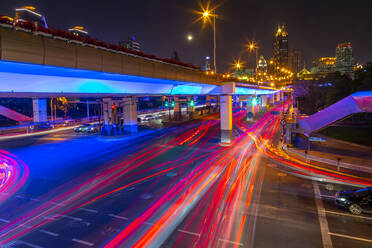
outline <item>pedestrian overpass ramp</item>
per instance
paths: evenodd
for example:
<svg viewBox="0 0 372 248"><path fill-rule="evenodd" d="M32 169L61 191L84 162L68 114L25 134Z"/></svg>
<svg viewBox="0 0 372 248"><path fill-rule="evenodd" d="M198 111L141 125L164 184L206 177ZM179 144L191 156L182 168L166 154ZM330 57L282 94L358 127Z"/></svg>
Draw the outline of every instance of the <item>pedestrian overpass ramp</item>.
<svg viewBox="0 0 372 248"><path fill-rule="evenodd" d="M351 95L328 107L308 117L299 120L299 128L305 135L309 136L310 134L328 126L336 122L337 121L356 113L365 112L372 112L372 91L367 91L365 92L358 92Z"/></svg>

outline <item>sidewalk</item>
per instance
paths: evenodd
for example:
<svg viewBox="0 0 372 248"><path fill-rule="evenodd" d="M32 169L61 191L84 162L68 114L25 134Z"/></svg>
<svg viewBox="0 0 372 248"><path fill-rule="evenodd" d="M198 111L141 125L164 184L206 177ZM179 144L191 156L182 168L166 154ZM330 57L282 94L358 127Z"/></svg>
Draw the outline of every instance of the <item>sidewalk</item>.
<svg viewBox="0 0 372 248"><path fill-rule="evenodd" d="M325 142L312 142L307 155L306 153L308 146L307 141L301 139L296 145L296 147L291 148L287 147L283 147L283 150L287 151L291 155L293 155L302 159L306 159L328 164L341 168L343 168L371 173L372 173L372 147L363 146L356 144L334 139L333 138L325 137L327 141Z"/></svg>

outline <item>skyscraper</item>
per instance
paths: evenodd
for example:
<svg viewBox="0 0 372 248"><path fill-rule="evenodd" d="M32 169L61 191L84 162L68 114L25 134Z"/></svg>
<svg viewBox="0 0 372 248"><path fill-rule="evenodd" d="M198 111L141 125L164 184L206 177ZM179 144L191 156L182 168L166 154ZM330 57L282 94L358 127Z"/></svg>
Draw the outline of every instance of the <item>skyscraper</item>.
<svg viewBox="0 0 372 248"><path fill-rule="evenodd" d="M280 25L282 26L278 26L274 39L274 61L276 66L279 67L284 68L288 68L288 34L284 25Z"/></svg>
<svg viewBox="0 0 372 248"><path fill-rule="evenodd" d="M291 71L296 74L300 71L301 71L302 67L302 54L299 50L295 49L290 49L289 53L288 62L288 66Z"/></svg>
<svg viewBox="0 0 372 248"><path fill-rule="evenodd" d="M343 74L351 74L353 73L353 69L355 62L353 55L352 47L350 42L340 43L336 48L336 49L335 70L340 72Z"/></svg>

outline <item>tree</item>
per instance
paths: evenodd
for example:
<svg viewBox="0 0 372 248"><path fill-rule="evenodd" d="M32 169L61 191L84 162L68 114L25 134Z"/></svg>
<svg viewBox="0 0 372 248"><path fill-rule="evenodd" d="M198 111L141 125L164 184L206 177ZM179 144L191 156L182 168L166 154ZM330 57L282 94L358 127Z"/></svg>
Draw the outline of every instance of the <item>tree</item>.
<svg viewBox="0 0 372 248"><path fill-rule="evenodd" d="M68 101L66 97L57 97L56 100L57 108L62 111L64 112L64 115L65 119L67 117L68 105Z"/></svg>

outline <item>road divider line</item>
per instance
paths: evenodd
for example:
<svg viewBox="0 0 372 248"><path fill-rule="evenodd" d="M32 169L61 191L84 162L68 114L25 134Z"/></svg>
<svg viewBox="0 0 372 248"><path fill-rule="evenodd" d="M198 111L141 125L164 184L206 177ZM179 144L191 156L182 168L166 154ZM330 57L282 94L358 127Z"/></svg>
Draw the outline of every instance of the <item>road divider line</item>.
<svg viewBox="0 0 372 248"><path fill-rule="evenodd" d="M22 244L29 247L34 248L44 248L41 246L37 245L27 242L20 240L16 240L15 244L14 242L13 244L17 245Z"/></svg>
<svg viewBox="0 0 372 248"><path fill-rule="evenodd" d="M200 237L201 235L199 233L191 232L186 230L180 229L178 229L178 231L184 233L196 236Z"/></svg>
<svg viewBox="0 0 372 248"><path fill-rule="evenodd" d="M320 196L323 198L327 198L334 199L334 196L329 195L325 195L321 194Z"/></svg>
<svg viewBox="0 0 372 248"><path fill-rule="evenodd" d="M340 234L334 233L329 232L330 235L339 237L351 239L361 241L372 243L372 240L363 238L361 238L353 236Z"/></svg>
<svg viewBox="0 0 372 248"><path fill-rule="evenodd" d="M221 239L220 237L219 241L231 244L240 246L244 246L244 244L232 241L224 239Z"/></svg>
<svg viewBox="0 0 372 248"><path fill-rule="evenodd" d="M0 219L0 222L10 223L10 221L5 219Z"/></svg>
<svg viewBox="0 0 372 248"><path fill-rule="evenodd" d="M94 246L94 243L89 242L82 240L74 238L73 237L72 241L75 242L89 246Z"/></svg>
<svg viewBox="0 0 372 248"><path fill-rule="evenodd" d="M370 217L361 216L349 214L340 212L336 212L325 210L325 212L330 214L339 215L351 217L364 219L371 220L372 220L372 218Z"/></svg>
<svg viewBox="0 0 372 248"><path fill-rule="evenodd" d="M60 235L59 234L52 232L42 229L38 231L42 232L40 233L44 233L49 235L52 236L56 237Z"/></svg>
<svg viewBox="0 0 372 248"><path fill-rule="evenodd" d="M333 248L332 241L329 232L329 228L328 223L326 217L325 210L323 204L321 200L321 196L319 186L317 182L313 181L313 186L315 198L316 208L317 206L318 218L319 222L321 231L321 235L323 244L323 248Z"/></svg>
<svg viewBox="0 0 372 248"><path fill-rule="evenodd" d="M98 213L98 211L97 210L85 208L81 207L80 209L85 211L88 212L94 213Z"/></svg>
<svg viewBox="0 0 372 248"><path fill-rule="evenodd" d="M126 217L125 217L113 214L108 214L108 216L120 219L125 220L130 220Z"/></svg>

